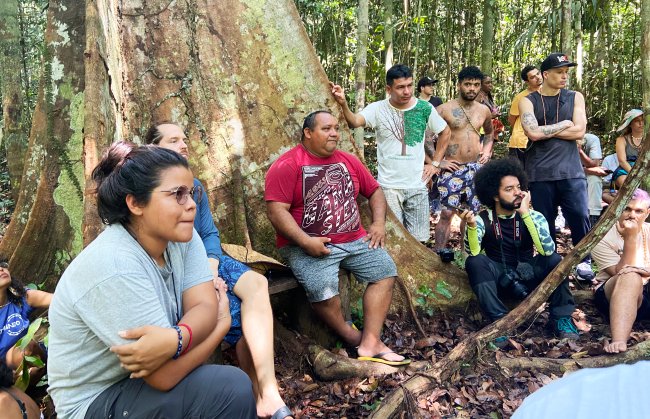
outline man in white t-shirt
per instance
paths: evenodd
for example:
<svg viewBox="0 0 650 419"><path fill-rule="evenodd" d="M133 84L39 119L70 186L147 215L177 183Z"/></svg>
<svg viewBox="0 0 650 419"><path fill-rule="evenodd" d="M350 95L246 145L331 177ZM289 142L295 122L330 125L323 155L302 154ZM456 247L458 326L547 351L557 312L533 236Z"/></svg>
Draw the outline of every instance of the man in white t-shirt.
<svg viewBox="0 0 650 419"><path fill-rule="evenodd" d="M647 192L637 189L614 226L593 249L592 256L600 269L596 279L607 281L595 291L594 304L604 315L609 317L612 341L604 346L605 352L616 353L627 351L627 342L635 319L650 319L650 296L647 283L650 277L650 223L644 222L650 213L650 197Z"/></svg>
<svg viewBox="0 0 650 419"><path fill-rule="evenodd" d="M340 105L350 128L367 127L374 129L376 133L378 172L378 181L384 192L389 207L406 228L418 241L425 242L430 238L428 192L426 185L433 175L440 173L440 164L446 150L450 132L445 121L441 118L431 104L413 96L413 78L411 69L405 65L397 64L389 69L386 75L386 92L390 98L370 104L359 113L353 113L350 109L341 86L330 83L334 98ZM439 135L436 150L432 161L425 153L424 144L425 132L428 129Z"/></svg>

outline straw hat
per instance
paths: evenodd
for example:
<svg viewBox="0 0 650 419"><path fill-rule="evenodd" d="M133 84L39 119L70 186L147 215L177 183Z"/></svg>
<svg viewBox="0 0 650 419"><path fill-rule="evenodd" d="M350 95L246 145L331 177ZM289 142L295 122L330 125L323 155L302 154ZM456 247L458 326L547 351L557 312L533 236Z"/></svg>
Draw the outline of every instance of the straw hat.
<svg viewBox="0 0 650 419"><path fill-rule="evenodd" d="M631 122L634 119L639 116L643 115L643 111L642 111L638 109L632 109L626 113L621 124L617 129L616 131L619 132L623 131Z"/></svg>

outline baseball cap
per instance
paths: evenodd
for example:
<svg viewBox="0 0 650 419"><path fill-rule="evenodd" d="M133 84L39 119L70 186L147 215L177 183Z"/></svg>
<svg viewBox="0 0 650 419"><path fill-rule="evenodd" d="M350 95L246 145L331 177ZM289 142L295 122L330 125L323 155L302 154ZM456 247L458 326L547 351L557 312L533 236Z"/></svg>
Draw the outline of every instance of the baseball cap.
<svg viewBox="0 0 650 419"><path fill-rule="evenodd" d="M419 80L417 85L418 89L422 88L424 86L436 84L439 80L437 79L433 79L427 76L425 76Z"/></svg>
<svg viewBox="0 0 650 419"><path fill-rule="evenodd" d="M564 67L573 67L578 65L570 61L567 55L563 53L552 53L541 63L540 70L542 72L546 71L553 68Z"/></svg>

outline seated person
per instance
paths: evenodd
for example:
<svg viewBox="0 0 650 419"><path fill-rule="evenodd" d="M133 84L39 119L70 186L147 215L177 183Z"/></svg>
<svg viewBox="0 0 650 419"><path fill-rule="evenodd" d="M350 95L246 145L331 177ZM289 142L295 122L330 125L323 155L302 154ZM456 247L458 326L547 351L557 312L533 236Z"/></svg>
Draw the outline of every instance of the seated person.
<svg viewBox="0 0 650 419"><path fill-rule="evenodd" d="M602 179L602 199L608 206L612 202L615 197L616 192L616 188L613 179L613 173L618 167L618 158L615 153L607 156L603 159L602 163L602 167L606 174Z"/></svg>
<svg viewBox="0 0 650 419"><path fill-rule="evenodd" d="M0 357L10 369L17 369L26 355L39 357L44 361L45 353L42 347L35 341L30 342L24 350L15 345L27 333L30 323L29 316L34 308L46 308L50 305L52 294L45 291L26 289L20 280L11 276L8 263L0 260L0 323L2 327L0 337Z"/></svg>
<svg viewBox="0 0 650 419"><path fill-rule="evenodd" d="M594 296L595 305L604 316L609 319L612 341L604 346L604 350L609 353L626 352L628 339L635 319L650 319L650 305L648 283L650 276L650 252L648 248L650 241L650 223L644 222L650 213L650 197L647 192L637 189L615 224L599 244L595 246L592 252L593 257L600 270L596 278L606 282L597 289Z"/></svg>
<svg viewBox="0 0 650 419"><path fill-rule="evenodd" d="M199 180L194 178L194 186L201 189L202 198L197 205L197 212L194 222L194 226L202 240L207 253L214 282L223 279L228 287L227 295L230 303L231 327L223 341L235 347L240 367L247 373L253 382L256 395L258 416L263 417L284 418L291 415L291 411L285 405L280 395L275 373L273 347L273 315L268 290L268 281L264 276L250 269L246 265L223 253L220 240L220 234L214 222L205 189ZM145 137L146 143L155 145L177 152L187 159L189 155L186 136L181 127L172 123L158 123L151 126Z"/></svg>
<svg viewBox="0 0 650 419"><path fill-rule="evenodd" d="M2 413L1 417L5 419L38 419L42 417L41 412L37 404L26 394L14 385L13 373L12 369L8 367L4 361L0 359L0 410Z"/></svg>
<svg viewBox="0 0 650 419"><path fill-rule="evenodd" d="M616 131L621 134L616 140L616 150L619 166L614 172L612 178L615 183L616 188L620 188L625 181L629 173L637 160L644 136L644 120L643 111L636 109L632 109L626 113L621 124Z"/></svg>
<svg viewBox="0 0 650 419"><path fill-rule="evenodd" d="M478 171L474 179L476 191L481 203L489 208L480 212L477 218L471 210L465 210L459 215L468 223L465 235L465 248L469 255L465 263L470 284L478 299L480 307L490 321L495 321L506 315L508 310L501 300L501 296L510 295L521 300L538 285L562 259L555 251L555 245L550 235L547 221L541 213L530 209L530 194L527 190L527 177L518 161L511 159L502 159L489 162ZM571 318L575 305L566 278L549 297L551 320L550 324L559 338L578 339L578 332ZM533 256L534 248L539 255Z"/></svg>
<svg viewBox="0 0 650 419"><path fill-rule="evenodd" d="M602 158L602 152L599 138L595 135L590 133L586 133L582 141L577 141L580 159L583 166L587 181L588 197L588 206L590 225L593 227L600 217L602 210L602 182L601 177L607 174L600 165ZM593 272L591 274L589 279L593 279Z"/></svg>
<svg viewBox="0 0 650 419"><path fill-rule="evenodd" d="M358 346L358 359L375 361L391 365L407 365L410 361L390 350L380 339L381 329L391 302L394 282L397 272L395 264L384 249L386 201L380 187L370 173L355 156L336 149L339 138L339 123L329 111L316 111L307 116L303 124L301 143L279 157L270 168L266 176L265 195L268 216L277 233L276 240L281 254L287 261L298 281L304 288L315 312L350 346ZM368 283L363 297L364 327L362 333L344 320L341 308L338 275L340 267L351 271L357 280ZM362 224L356 199L359 193L368 198L373 217L367 233Z"/></svg>
<svg viewBox="0 0 650 419"><path fill-rule="evenodd" d="M158 147L117 142L107 150L92 174L96 187L98 215L107 227L68 266L57 285L49 311L50 324L48 369L49 391L60 417L72 419L117 417L150 418L156 417L187 418L192 417L257 418L255 401L251 381L240 369L229 366L203 364L220 343L230 327L230 316L224 282L218 282L216 292L203 243L193 227L196 205L201 196L193 185L193 176L186 160L178 153Z"/></svg>

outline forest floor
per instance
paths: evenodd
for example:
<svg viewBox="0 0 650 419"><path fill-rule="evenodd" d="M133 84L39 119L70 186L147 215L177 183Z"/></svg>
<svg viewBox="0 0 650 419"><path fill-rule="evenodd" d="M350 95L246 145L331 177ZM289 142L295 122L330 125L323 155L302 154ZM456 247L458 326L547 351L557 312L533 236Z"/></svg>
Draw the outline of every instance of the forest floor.
<svg viewBox="0 0 650 419"><path fill-rule="evenodd" d="M590 332L583 333L576 342L558 340L545 327L548 317L548 310L539 310L533 319L520 327L509 339L507 347L499 349L492 344L481 352L475 362L466 364L449 382L417 397L417 418L509 418L526 396L559 377L536 370L523 370L507 373L498 366L498 360L505 357L583 358L605 354L602 349L604 338L609 335L609 326L598 313L590 300L578 302L578 308L586 314L586 320L592 327ZM356 418L368 416L377 408L382 398L399 386L415 372L408 370L387 376L365 379L353 378L337 382L321 382L314 376L307 360L279 352L276 356L276 370L284 398L296 414L296 418L306 417L323 418ZM417 330L412 321L389 316L385 325L383 338L391 348L415 361L436 361L445 355L464 337L487 324L479 319L440 313L426 314L430 307L419 305L418 310L419 319L427 335L423 338L418 336ZM565 254L570 248L570 232L562 228L558 240L559 254ZM635 325L631 345L650 338L648 329ZM571 289L590 290L590 285L576 282L571 276ZM458 248L460 236L457 226L452 232L452 243ZM346 354L344 349L330 348L334 352Z"/></svg>
<svg viewBox="0 0 650 419"><path fill-rule="evenodd" d="M474 361L465 365L445 384L416 397L416 418L509 418L525 397L558 377L535 370L522 370L506 373L498 365L498 360L507 357L579 358L603 354L602 344L609 331L608 325L597 312L590 300L586 299L577 304L593 327L590 332L582 334L577 342L558 341L545 329L549 311L540 310L531 321L524 324L509 338L507 347L498 349L492 345L483 349ZM286 351L282 345L276 345L276 373L284 399L298 418L356 418L367 417L377 408L383 398L416 372L409 369L390 375L366 379L354 378L333 382L318 381L304 352L297 357L295 351ZM455 345L470 333L486 325L481 319L437 312L434 303L426 300L426 293L415 294L420 298L417 307L419 319L427 335L420 337L412 320L388 316L382 337L391 348L415 361L435 361L446 355ZM10 195L4 162L0 162L0 239L8 223L13 206ZM558 236L558 252L564 255L571 248L568 230L563 229ZM649 328L635 325L631 345L650 338ZM452 226L450 244L459 250L460 235L457 221ZM43 404L44 388L28 389L29 394ZM223 354L227 364L236 364L233 351L229 350ZM571 280L572 289L588 290L589 286ZM338 345L330 350L353 357ZM309 338L296 334L298 340L306 346ZM45 418L50 417L51 407L44 407ZM436 220L432 217L432 236ZM362 325L362 319L355 319L358 325Z"/></svg>

